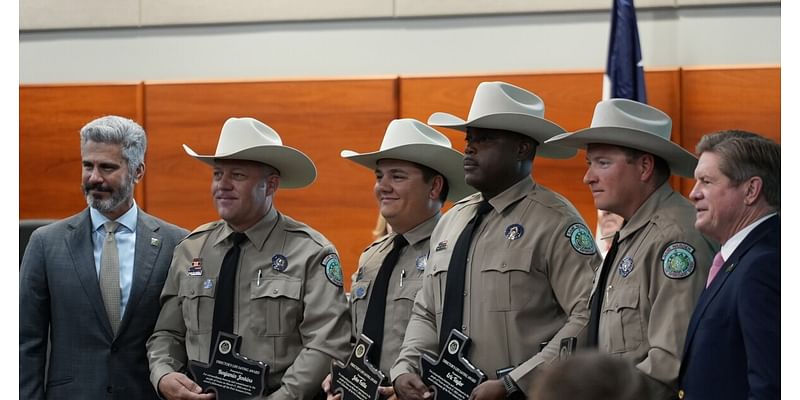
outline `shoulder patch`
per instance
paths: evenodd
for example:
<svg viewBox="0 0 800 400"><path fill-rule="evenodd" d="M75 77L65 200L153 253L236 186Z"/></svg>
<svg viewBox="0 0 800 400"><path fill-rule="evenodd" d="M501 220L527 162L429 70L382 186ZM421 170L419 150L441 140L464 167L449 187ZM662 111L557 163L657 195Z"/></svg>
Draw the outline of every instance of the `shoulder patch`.
<svg viewBox="0 0 800 400"><path fill-rule="evenodd" d="M331 253L324 257L321 263L324 268L325 273L326 277L330 282L336 286L341 287L343 286L343 275L340 262L337 253Z"/></svg>
<svg viewBox="0 0 800 400"><path fill-rule="evenodd" d="M579 253L585 255L592 255L596 253L595 243L587 227L581 223L574 223L569 226L565 232L565 236L568 238L573 249Z"/></svg>
<svg viewBox="0 0 800 400"><path fill-rule="evenodd" d="M673 242L666 247L661 257L664 274L671 279L681 279L690 276L693 272L696 265L696 261L693 253L695 249L689 244L682 242Z"/></svg>

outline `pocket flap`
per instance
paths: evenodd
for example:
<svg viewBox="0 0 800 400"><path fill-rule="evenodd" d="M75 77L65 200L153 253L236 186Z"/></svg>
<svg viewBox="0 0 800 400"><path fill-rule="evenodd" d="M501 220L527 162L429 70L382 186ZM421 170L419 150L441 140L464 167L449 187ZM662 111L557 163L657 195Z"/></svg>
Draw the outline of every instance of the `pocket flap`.
<svg viewBox="0 0 800 400"><path fill-rule="evenodd" d="M214 297L217 284L217 278L187 277L181 284L178 293L179 297L191 298L202 297Z"/></svg>
<svg viewBox="0 0 800 400"><path fill-rule="evenodd" d="M531 263L533 255L533 248L516 248L514 249L505 249L502 251L494 252L486 257L482 271L490 271L505 272L514 270L517 271L529 272L531 268Z"/></svg>
<svg viewBox="0 0 800 400"><path fill-rule="evenodd" d="M618 289L610 295L608 300L604 305L604 310L618 311L626 308L633 309L637 309L639 304L639 287L624 287Z"/></svg>
<svg viewBox="0 0 800 400"><path fill-rule="evenodd" d="M272 279L268 280L261 280L260 285L255 281L251 281L251 299L267 297L273 298L284 297L296 300L299 300L302 289L302 282L299 280Z"/></svg>

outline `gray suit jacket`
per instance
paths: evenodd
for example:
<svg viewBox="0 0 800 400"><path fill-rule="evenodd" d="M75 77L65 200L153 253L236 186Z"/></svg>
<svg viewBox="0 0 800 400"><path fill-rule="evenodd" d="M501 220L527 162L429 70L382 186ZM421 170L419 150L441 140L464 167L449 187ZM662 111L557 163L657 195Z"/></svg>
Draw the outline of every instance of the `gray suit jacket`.
<svg viewBox="0 0 800 400"><path fill-rule="evenodd" d="M129 300L116 337L106 315L94 263L89 209L81 213L38 229L32 234L20 267L19 308L19 359L20 399L156 399L157 395L150 384L145 344L152 331L160 311L159 298L170 265L174 247L189 232L138 210L133 283ZM49 367L45 370L49 331L50 344Z"/></svg>

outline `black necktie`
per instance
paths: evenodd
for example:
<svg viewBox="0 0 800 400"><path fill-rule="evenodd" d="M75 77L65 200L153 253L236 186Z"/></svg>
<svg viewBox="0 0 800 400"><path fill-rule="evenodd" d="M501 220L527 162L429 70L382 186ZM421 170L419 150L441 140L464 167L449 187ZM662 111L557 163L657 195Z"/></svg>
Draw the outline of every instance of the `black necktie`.
<svg viewBox="0 0 800 400"><path fill-rule="evenodd" d="M229 236L233 244L224 256L218 278L215 300L209 358L213 354L218 334L221 331L233 334L233 321L234 301L236 281L236 275L241 249L240 244L244 242L247 238L246 234L239 232L235 232Z"/></svg>
<svg viewBox="0 0 800 400"><path fill-rule="evenodd" d="M443 349L451 330L457 328L460 332L463 319L464 293L467 257L474 232L479 225L485 214L489 212L492 208L488 201L482 201L479 206L475 216L465 227L456 242L448 267L442 317L442 324L439 334L439 349Z"/></svg>
<svg viewBox="0 0 800 400"><path fill-rule="evenodd" d="M401 251L409 243L403 236L398 234L394 239L393 247L384 260L374 281L366 314L362 330L362 333L372 340L373 344L370 351L371 355L370 359L375 367L379 367L383 339L386 299L389 282L394 268L398 261Z"/></svg>
<svg viewBox="0 0 800 400"><path fill-rule="evenodd" d="M611 246L603 262L595 291L590 302L590 317L588 325L588 332L587 345L591 347L597 347L598 343L599 321L602 311L602 307L607 280L611 266L617 254L619 237L619 231L614 234Z"/></svg>

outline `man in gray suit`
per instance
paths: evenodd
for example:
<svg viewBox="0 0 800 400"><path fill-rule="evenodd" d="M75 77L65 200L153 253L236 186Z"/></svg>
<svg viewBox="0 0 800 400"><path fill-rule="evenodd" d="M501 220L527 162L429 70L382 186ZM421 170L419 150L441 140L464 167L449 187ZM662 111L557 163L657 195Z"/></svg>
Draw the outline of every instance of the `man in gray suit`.
<svg viewBox="0 0 800 400"><path fill-rule="evenodd" d="M107 116L92 121L81 129L82 188L89 207L78 214L36 230L31 237L23 258L20 271L19 304L19 355L20 399L156 399L157 395L150 384L145 342L152 332L160 310L159 298L175 245L189 232L147 214L138 207L133 197L133 187L144 176L145 131L135 121L115 116ZM49 367L45 361L49 345Z"/></svg>

